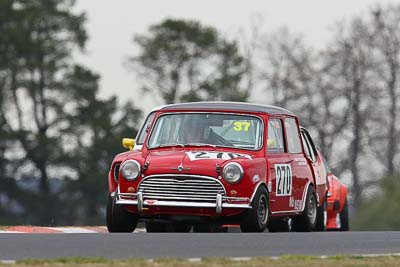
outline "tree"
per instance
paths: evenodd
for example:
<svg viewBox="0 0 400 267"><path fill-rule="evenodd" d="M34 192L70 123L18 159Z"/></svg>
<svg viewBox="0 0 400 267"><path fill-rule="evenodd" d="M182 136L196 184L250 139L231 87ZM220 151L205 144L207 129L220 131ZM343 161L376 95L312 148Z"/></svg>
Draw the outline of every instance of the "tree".
<svg viewBox="0 0 400 267"><path fill-rule="evenodd" d="M237 41L228 41L221 37L214 28L201 25L200 22L168 19L158 24L151 26L148 35L137 35L134 39L140 50L139 55L130 59L131 66L139 75L143 83L143 89L160 95L166 104L182 101L217 100L234 100L245 101L249 95L249 91L241 87L241 81L245 68L244 61L238 50Z"/></svg>
<svg viewBox="0 0 400 267"><path fill-rule="evenodd" d="M243 57L240 55L237 43L236 41L230 42L222 39L218 45L215 54L216 62L214 63L215 69L200 86L200 94L202 95L201 100L212 101L247 101L250 95L251 88L245 88L242 84L242 80L246 72ZM186 100L184 95L181 100ZM192 99L186 99L189 101Z"/></svg>
<svg viewBox="0 0 400 267"><path fill-rule="evenodd" d="M370 115L373 114L375 100L374 96L373 69L374 67L373 60L370 56L369 36L362 20L358 18L353 20L348 33L340 32L336 39L335 49L332 48L331 65L335 65L338 70L336 80L345 90L345 96L350 109L350 116L347 128L350 134L350 140L349 151L344 157L349 167L352 177L352 191L354 198L354 203L356 206L360 204L362 195L363 187L361 183L360 164L361 155L366 152L363 144L367 135L367 123Z"/></svg>
<svg viewBox="0 0 400 267"><path fill-rule="evenodd" d="M125 136L130 137L136 136L138 123L141 116L141 111L135 108L132 103L127 103L120 108L116 96L104 100L98 98L98 76L92 72L80 66L75 66L74 70L66 76L68 83L66 89L71 92L76 106L75 112L72 114L70 128L65 129L64 138L75 143L67 154L69 166L75 172L78 179L67 179L62 201L71 202L62 213L62 219L65 223L72 224L84 223L90 225L104 223L102 210L105 204L107 188L107 176L110 165L114 156L122 151L121 138Z"/></svg>
<svg viewBox="0 0 400 267"><path fill-rule="evenodd" d="M398 143L400 136L400 130L397 124L399 109L399 98L400 90L399 86L400 72L400 6L394 6L390 5L385 8L379 6L371 10L369 15L369 26L372 30L371 36L373 48L378 61L377 69L377 73L381 86L380 90L381 94L380 105L382 108L380 112L381 118L376 121L377 127L370 137L370 143L374 150L375 154L385 167L385 175L392 176L400 169L396 168L396 157L399 153L399 147Z"/></svg>
<svg viewBox="0 0 400 267"><path fill-rule="evenodd" d="M346 110L341 103L343 100L342 94L343 90L335 86L335 82L331 78L330 72L331 68L330 64L326 64L326 55L321 52L315 52L316 50L306 44L302 36L292 34L287 28L282 28L271 34L264 36L258 45L259 63L258 70L260 78L259 82L266 93L268 102L275 105L285 107L299 115L301 124L312 132L317 142L320 149L328 159L330 156L336 139L343 131L346 125L346 119L348 112L342 112Z"/></svg>
<svg viewBox="0 0 400 267"><path fill-rule="evenodd" d="M287 28L282 28L272 34L263 36L259 46L261 57L264 63L260 67L260 77L263 82L263 87L270 98L270 103L275 105L289 108L293 110L296 106L305 104L300 99L306 97L305 92L308 83L312 82L311 75L313 71L311 50L306 47L301 37L292 35Z"/></svg>
<svg viewBox="0 0 400 267"><path fill-rule="evenodd" d="M18 143L13 145L14 151L23 151L24 155L21 163L27 163L29 167L25 164L21 164L15 171L14 175L20 172L36 177L40 180L40 193L35 207L38 215L34 222L45 224L51 223L56 212L56 198L51 191L49 183L49 164L56 160L62 150L56 136L66 119L66 111L64 103L68 97L63 87L62 73L68 68L71 50L75 47L83 48L86 38L86 33L83 28L84 16L80 14L76 15L71 10L74 1L47 1L43 0L29 1L14 1L10 0L2 2L3 7L1 16L3 41L7 64L2 66L1 73L5 74L1 90L5 96L5 100L1 106L2 120L10 135Z"/></svg>
<svg viewBox="0 0 400 267"><path fill-rule="evenodd" d="M396 172L395 161L399 153L398 141L400 132L397 123L399 109L398 105L399 89L398 82L400 62L399 36L400 24L400 7L389 6L384 9L378 7L371 10L367 16L354 18L348 26L348 28L343 30L337 39L331 58L331 62L341 70L336 79L337 84L343 83L342 87L347 89L345 95L350 108L348 130L350 134L349 157L346 161L352 174L354 203L359 205L363 191L371 185L376 185L380 176L384 174L393 176ZM368 160L368 164L361 165Z"/></svg>
<svg viewBox="0 0 400 267"><path fill-rule="evenodd" d="M52 224L81 223L98 224L102 222L102 211L104 207L108 168L113 156L121 151L120 140L123 135L134 136L140 113L130 102L121 108L117 98L99 99L98 94L98 84L99 76L82 66L73 64L71 54L74 49L83 49L86 39L84 24L85 18L83 14L76 14L72 11L74 1L37 0L33 1L9 1L0 2L0 52L5 56L0 58L0 155L1 184L0 189L0 212L18 223L47 225Z"/></svg>
<svg viewBox="0 0 400 267"><path fill-rule="evenodd" d="M85 18L83 14L76 14L71 10L75 1L50 1L46 0L26 1L2 1L1 20L2 37L0 46L4 53L6 64L0 65L2 103L1 107L2 130L6 132L8 139L7 149L9 155L20 155L7 159L13 168L11 179L7 179L9 185L15 185L8 189L8 198L17 200L18 205L23 205L19 209L28 215L24 223L41 224L57 224L57 216L60 212L59 196L62 192L63 187L53 187L56 181L58 185L73 172L65 169L69 164L66 155L66 146L62 139L66 129L71 128L71 117L75 111L73 96L67 86L66 75L74 68L71 64L71 51L76 48L83 48L86 40L86 33L83 27ZM39 183L38 193L34 187L23 190L25 194L16 194L12 188L17 188L14 178L24 178L37 179Z"/></svg>
<svg viewBox="0 0 400 267"><path fill-rule="evenodd" d="M327 158L333 158L336 163L333 168L338 176L350 170L353 185L352 189L355 205L361 204L361 198L365 183L370 177L363 177L367 172L360 173L360 164L369 151L366 145L368 138L370 123L377 108L378 89L374 81L377 77L376 72L376 59L372 55L370 32L361 18L355 18L350 25L339 25L335 37L328 47L318 52L306 45L301 37L293 35L286 29L281 29L276 33L268 36L259 47L265 63L260 67L261 78L264 82L264 86L272 104L288 108L300 117L300 123L311 130L317 141L318 146Z"/></svg>

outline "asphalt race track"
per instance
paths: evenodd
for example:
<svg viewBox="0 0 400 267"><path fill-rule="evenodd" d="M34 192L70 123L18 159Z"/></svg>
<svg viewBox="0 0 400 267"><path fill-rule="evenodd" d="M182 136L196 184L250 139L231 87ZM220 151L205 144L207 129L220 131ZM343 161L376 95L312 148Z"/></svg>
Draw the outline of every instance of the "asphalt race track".
<svg viewBox="0 0 400 267"><path fill-rule="evenodd" d="M356 254L400 253L400 232L315 232L313 233L253 233L158 233L110 234L106 233L88 234L20 234L6 233L0 234L0 260L13 260L31 258L89 257L116 258L131 258L135 257L144 258L176 257L181 258L228 257L278 256L288 254L323 255Z"/></svg>

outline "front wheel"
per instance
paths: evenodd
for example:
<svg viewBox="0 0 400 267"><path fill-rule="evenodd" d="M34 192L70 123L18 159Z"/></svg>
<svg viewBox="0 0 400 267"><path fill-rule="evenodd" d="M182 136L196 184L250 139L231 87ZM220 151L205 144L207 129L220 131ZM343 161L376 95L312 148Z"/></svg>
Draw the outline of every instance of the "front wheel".
<svg viewBox="0 0 400 267"><path fill-rule="evenodd" d="M132 233L135 229L137 225L139 218L139 214L129 213L123 205L117 205L115 202L115 197L108 196L107 200L106 213L106 220L107 228L110 233Z"/></svg>
<svg viewBox="0 0 400 267"><path fill-rule="evenodd" d="M310 186L307 193L305 205L303 213L301 215L294 217L293 222L293 226L295 231L304 232L312 232L316 225L317 211L317 200L315 192L313 186Z"/></svg>
<svg viewBox="0 0 400 267"><path fill-rule="evenodd" d="M340 231L349 231L349 220L348 209L348 205L347 198L346 198L344 206L341 212L340 213Z"/></svg>
<svg viewBox="0 0 400 267"><path fill-rule="evenodd" d="M240 225L242 232L263 232L267 227L269 219L269 199L268 192L265 187L260 186L254 197L252 204L252 208L246 211L244 214L241 225Z"/></svg>

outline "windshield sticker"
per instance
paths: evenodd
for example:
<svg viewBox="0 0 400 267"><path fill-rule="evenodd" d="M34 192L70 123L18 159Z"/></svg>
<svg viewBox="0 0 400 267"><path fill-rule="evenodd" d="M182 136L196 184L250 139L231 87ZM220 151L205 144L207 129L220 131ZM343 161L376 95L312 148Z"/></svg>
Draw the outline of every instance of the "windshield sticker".
<svg viewBox="0 0 400 267"><path fill-rule="evenodd" d="M218 159L227 160L242 157L249 159L252 159L250 155L244 154L235 153L221 152L213 152L197 151L194 151L190 152L186 152L187 155L191 161L205 159Z"/></svg>
<svg viewBox="0 0 400 267"><path fill-rule="evenodd" d="M234 130L239 132L241 131L245 131L245 132L249 131L249 126L250 128L251 123L247 121L235 121L234 124L233 128Z"/></svg>

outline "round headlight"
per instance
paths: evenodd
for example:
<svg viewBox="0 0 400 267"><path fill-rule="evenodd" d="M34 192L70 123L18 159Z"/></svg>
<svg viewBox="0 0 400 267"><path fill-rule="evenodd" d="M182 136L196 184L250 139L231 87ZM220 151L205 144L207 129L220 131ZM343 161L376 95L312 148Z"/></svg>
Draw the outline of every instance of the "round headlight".
<svg viewBox="0 0 400 267"><path fill-rule="evenodd" d="M124 162L121 167L121 173L124 178L129 181L133 181L133 180L137 179L140 173L141 168L139 163L135 160L128 160Z"/></svg>
<svg viewBox="0 0 400 267"><path fill-rule="evenodd" d="M223 172L223 176L224 180L232 184L237 183L243 178L243 173L244 175L243 169L240 164L239 164L235 162L231 162L233 163L229 163L224 167Z"/></svg>

